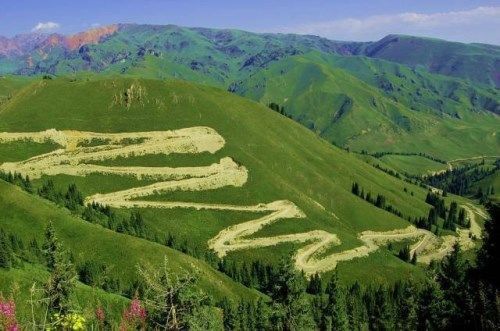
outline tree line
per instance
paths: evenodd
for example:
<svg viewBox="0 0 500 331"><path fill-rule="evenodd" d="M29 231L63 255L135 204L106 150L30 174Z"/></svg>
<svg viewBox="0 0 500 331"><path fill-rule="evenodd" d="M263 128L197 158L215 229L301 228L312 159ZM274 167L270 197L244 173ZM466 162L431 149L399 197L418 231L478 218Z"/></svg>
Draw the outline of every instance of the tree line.
<svg viewBox="0 0 500 331"><path fill-rule="evenodd" d="M387 202L387 200L385 196L381 194L374 195L369 191L365 192L363 188L356 182L353 182L351 189L351 193L365 200L370 203L376 207L387 211L399 217L404 218L403 213Z"/></svg>
<svg viewBox="0 0 500 331"><path fill-rule="evenodd" d="M500 328L500 316L498 307L500 276L497 266L500 258L498 242L500 238L500 206L489 204L488 210L492 218L485 223L484 243L478 252L476 262L472 263L462 254L459 245L455 245L453 251L440 262L433 262L426 270L428 276L425 281L403 281L390 285L363 286L358 283L347 285L340 281L336 273L326 279L316 274L308 279L294 267L292 259L286 257L277 265L268 288L263 292L268 295L259 299L236 302L226 299L216 300L199 289L199 278L197 274L183 274L174 276L168 268L168 261L159 266L138 266L138 273L141 286L125 309L120 321L113 321L104 307L92 307L97 313L85 320L85 326L96 325L105 325L110 328L117 323L126 329L148 329L161 328L167 330L192 329L223 330L379 330L393 329L402 330L434 330L469 329L492 330ZM42 296L47 300L39 300L37 304L46 305L48 312L47 323L57 328L63 320L76 324L82 307L75 307L71 299L77 275L71 261L71 253L62 246L53 227L49 224L45 232L43 251L46 267L50 275L43 287ZM28 326L34 322L30 320L18 322ZM44 319L35 316L35 324Z"/></svg>
<svg viewBox="0 0 500 331"><path fill-rule="evenodd" d="M380 158L386 155L390 155L411 156L418 156L423 157L441 164L447 164L447 162L443 160L422 152L388 152L390 151L383 152L379 152L369 153L369 152L365 150L361 150L361 154L366 155L370 155L376 158Z"/></svg>
<svg viewBox="0 0 500 331"><path fill-rule="evenodd" d="M100 204L95 202L84 204L83 196L75 184L70 184L65 192L58 190L52 180L45 181L38 190L34 190L28 177L24 177L17 173L6 177L15 179L12 183L25 189L29 192L51 201L64 208L68 209L76 216L88 222L99 225L113 231L145 239L171 248L205 261L215 269L225 274L243 285L263 291L267 289L277 271L270 265L257 261L249 263L242 261L236 261L229 258L221 259L212 251L189 240L180 238L171 233L161 234L148 227L141 213L134 209L127 215L119 214L109 206ZM112 266L107 266L95 260L87 260L75 266L82 282L91 286L97 286L106 291L130 297L138 290L139 285L135 282L128 284L122 283L119 278L113 277L110 271Z"/></svg>
<svg viewBox="0 0 500 331"><path fill-rule="evenodd" d="M449 208L446 208L444 199L439 195L433 192L429 191L426 197L425 202L431 205L432 207L429 211L427 219L423 218L418 219L415 221L419 227L429 230L433 228L435 233L439 233L440 225L437 219L443 219L442 228L448 230L455 231L457 226L465 227L466 228L470 227L470 220L467 218L465 210L461 207L459 210L457 202L453 201L450 204Z"/></svg>
<svg viewBox="0 0 500 331"><path fill-rule="evenodd" d="M292 118L292 116L286 112L285 108L282 104L281 106L277 103L273 102L269 102L271 103L268 103L268 107L272 110L280 114L289 118Z"/></svg>
<svg viewBox="0 0 500 331"><path fill-rule="evenodd" d="M435 187L447 192L460 195L476 194L476 198L480 199L482 203L486 202L487 195L492 195L495 193L493 187L479 188L477 192L472 192L472 187L479 181L491 175L500 170L500 160L495 161L494 166L489 168L484 166L484 159L481 163L475 164L468 164L461 167L450 170L430 176L423 177L422 179L425 184Z"/></svg>
<svg viewBox="0 0 500 331"><path fill-rule="evenodd" d="M428 276L425 282L403 282L388 286L343 285L335 274L330 278L324 279L319 275L314 275L308 279L295 268L291 258L284 259L276 266L269 266L256 262L251 264L239 263L225 259L219 262L219 267L246 285L257 289L269 297L254 301L233 302L226 300L218 301L199 291L197 275L171 276L163 271L168 265L150 269L141 268L137 280L131 287L127 296L133 298L131 302L149 313L133 317L131 307L120 323L134 324L136 328L154 328L160 326L173 330L183 328L242 330L293 330L316 329L326 330L397 329L495 329L500 327L498 305L500 276L496 269L500 256L497 243L500 239L500 207L491 203L488 207L492 220L485 223L484 243L477 256L477 264L472 264L465 259L457 244L451 254L440 262L431 264L427 271ZM76 320L70 298L77 278L100 288L100 277L106 277L105 266L89 260L76 267L71 253L63 247L50 223L45 232L45 241L41 248L34 239L27 245L13 234L0 234L0 261L4 261L1 268L14 266L19 257L25 255L32 259L41 259L51 275L42 290L49 309L72 321ZM53 184L47 184L45 189L41 188L39 193L53 198L65 207L77 210L88 208L106 215L112 212L109 207L95 205L82 207L81 196L76 187L71 185L66 192L57 194L50 188ZM439 196L428 195L428 203L433 205L436 214L442 213L443 205ZM387 207L387 201L381 197L373 199L378 208ZM174 246L177 239L169 235L165 243ZM353 192L360 196L363 189L353 184ZM131 215L129 222L136 222L141 216ZM173 308L178 313L175 318L169 313ZM112 323L105 318L94 323ZM21 179L17 176L18 185L25 185ZM52 321L48 318L50 323L58 323L62 318ZM140 231L131 225L135 235ZM460 211L451 212L459 218ZM446 212L449 217L451 206ZM401 258L406 258L403 251Z"/></svg>

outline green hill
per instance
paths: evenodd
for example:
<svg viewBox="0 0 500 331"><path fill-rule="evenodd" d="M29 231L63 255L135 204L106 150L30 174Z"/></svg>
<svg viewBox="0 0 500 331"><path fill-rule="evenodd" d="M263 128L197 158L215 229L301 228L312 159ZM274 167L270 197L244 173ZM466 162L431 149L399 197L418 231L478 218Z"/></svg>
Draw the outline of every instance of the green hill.
<svg viewBox="0 0 500 331"><path fill-rule="evenodd" d="M273 102L284 107L285 113L331 142L354 150L426 153L442 158L449 159L465 155L477 155L478 149L485 154L494 154L500 146L497 134L499 106L497 92L471 86L465 82L414 70L392 63L364 58L328 56L312 53L301 56L294 56L274 63L267 68L236 84L234 90L238 93L266 104Z"/></svg>
<svg viewBox="0 0 500 331"><path fill-rule="evenodd" d="M176 241L206 252L213 250L231 261L253 261L257 259L272 264L291 253L296 254L296 266L308 272L332 272L338 258L340 277L346 281L385 282L422 275L421 269L399 259L382 247L381 239L372 239L367 230L381 232L397 230L413 234L388 236L396 239L408 236L417 240L424 232L411 232L407 218L426 217L430 208L424 201L427 191L389 175L360 160L357 156L334 147L297 123L253 102L214 88L177 81L165 82L151 80L114 78L89 80L61 79L37 81L25 88L0 110L0 133L0 140L9 140L13 150L17 144L57 143L67 151L32 159L26 165L5 163L0 167L28 173L38 188L50 177L61 191L74 182L88 200L109 204L119 215L127 212L123 207L141 211L146 226L159 238L174 235ZM89 229L102 250L96 257L115 260L118 254L127 258L130 268L145 255L160 257L165 253L182 265L179 254L159 245L117 234L82 221L72 219L58 223L68 237ZM166 133L188 142L177 153L162 152L171 143L153 144L155 137L165 130L182 130ZM354 181L374 197L383 196L385 201L381 208L350 193ZM15 199L26 199L26 213L61 213L41 204L33 208L28 196L19 192ZM229 291L238 293L239 289L203 264L196 264L215 281L219 278ZM38 233L43 225L29 226L22 222L8 222L18 232ZM70 240L77 254L93 241ZM125 245L132 245L131 250L142 253L133 260L122 252ZM46 168L52 157L63 159ZM131 269L121 269L125 277L130 277ZM27 132L18 138L12 132ZM124 139L107 133L121 133ZM208 136L196 141L196 134ZM15 207L8 215L16 217ZM462 203L462 198L450 197ZM33 157L40 152L34 148ZM390 206L393 213L383 209ZM212 175L202 173L215 170ZM378 243L371 247L371 239ZM370 277L365 271L370 267ZM123 245L115 244L123 239Z"/></svg>
<svg viewBox="0 0 500 331"><path fill-rule="evenodd" d="M211 268L207 264L179 252L148 241L117 233L89 223L73 216L67 211L51 203L29 194L10 184L0 181L0 207L2 211L0 218L0 227L10 233L16 233L26 244L35 237L41 244L46 226L51 220L62 242L73 254L75 261L79 265L86 261L96 261L109 267L114 277L118 278L125 288L131 285L136 278L136 269L138 264L147 262L154 264L160 264L165 256L174 270L190 272L199 272L201 280L200 286L206 291L218 298L226 297L235 298L257 296L252 292ZM38 273L33 273L34 280L38 277Z"/></svg>
<svg viewBox="0 0 500 331"><path fill-rule="evenodd" d="M481 44L467 44L436 39L401 35L389 35L378 41L363 45L362 49L360 53L370 57L378 58L408 65L412 67L422 67L434 73L463 78L475 82L491 86L500 87L500 82L498 72L498 58L500 54L500 46Z"/></svg>

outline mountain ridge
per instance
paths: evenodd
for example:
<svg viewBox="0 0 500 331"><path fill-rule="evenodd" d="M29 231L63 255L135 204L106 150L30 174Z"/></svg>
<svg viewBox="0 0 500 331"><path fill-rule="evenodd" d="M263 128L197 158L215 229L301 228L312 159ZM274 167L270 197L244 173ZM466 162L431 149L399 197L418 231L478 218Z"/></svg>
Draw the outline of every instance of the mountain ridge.
<svg viewBox="0 0 500 331"><path fill-rule="evenodd" d="M212 58L225 57L229 60L239 58L240 70L247 65L261 65L291 55L312 51L349 56L364 56L384 59L413 67L422 66L431 72L468 79L472 81L491 86L500 87L500 46L474 43L467 44L432 38L390 34L379 40L370 42L338 41L318 36L280 33L256 33L232 29L217 29L171 25L124 24L118 23L91 29L71 35L53 34L32 34L18 35L11 38L0 37L0 73L35 74L63 74L83 70L89 70L100 72L109 68L114 62L109 58L115 46L115 57L121 53L122 57L118 56L118 62L125 58L138 62L146 54L155 54L159 56L167 54L178 54L183 57L182 50L194 46L210 51L204 55ZM89 50L103 53L96 59L88 56ZM191 58L192 68L196 69L202 59ZM57 67L57 63L64 63L64 67ZM451 63L446 63L445 59L452 59ZM421 51L416 58L415 50Z"/></svg>

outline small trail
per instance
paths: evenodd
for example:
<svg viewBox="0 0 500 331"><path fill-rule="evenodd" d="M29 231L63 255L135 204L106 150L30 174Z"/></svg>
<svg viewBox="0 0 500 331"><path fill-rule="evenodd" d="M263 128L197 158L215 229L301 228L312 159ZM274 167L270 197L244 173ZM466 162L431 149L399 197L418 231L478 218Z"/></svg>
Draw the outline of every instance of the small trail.
<svg viewBox="0 0 500 331"><path fill-rule="evenodd" d="M453 166L452 164L454 163L466 161L476 160L485 159L489 159L493 158L496 159L500 158L500 155L491 155L489 156L477 156L466 158L460 158L448 161L447 162L448 170L453 170Z"/></svg>
<svg viewBox="0 0 500 331"><path fill-rule="evenodd" d="M468 158L460 158L452 160L446 162L446 169L444 169L436 171L429 171L424 175L427 176L434 176L442 174L448 171L452 171L454 169L453 167L453 163L454 163L473 160L487 159L496 158L494 159L500 158L500 156L496 156L492 155L493 156L476 156Z"/></svg>
<svg viewBox="0 0 500 331"><path fill-rule="evenodd" d="M440 259L450 252L457 241L465 250L474 246L473 237L480 238L481 230L475 216L486 218L486 214L480 209L470 204L461 206L467 211L471 224L470 229L459 229L456 236L437 237L431 232L411 226L384 232L365 231L358 234L359 246L337 252L328 253L329 249L343 244L336 234L321 230L267 237L253 237L256 233L276 222L286 219L300 221L306 217L302 210L291 201L282 200L254 205L238 205L195 202L139 200L157 194L179 191L205 191L230 186L241 187L248 181L248 170L228 156L209 166L175 167L104 166L93 164L93 162L125 157L158 154L168 155L174 153L194 154L204 152L214 153L224 147L226 141L214 130L207 127L194 127L179 130L159 132L103 133L52 130L30 133L0 133L0 143L19 141L30 141L38 143L53 142L63 147L52 152L39 155L20 162L7 162L0 165L0 170L20 173L35 178L63 174L73 176L86 176L94 174L126 176L142 180L153 180L155 183L109 193L99 193L85 198L86 203L94 202L117 208L160 208L164 209L189 208L200 210L236 211L260 213L268 213L262 217L230 226L222 230L206 244L221 257L236 251L261 247L269 247L284 243L304 244L295 252L295 266L307 275L334 270L339 262L368 256L389 242L413 239L418 241L410 247L410 255L417 254L419 262L428 263L434 259ZM314 205L339 220L333 212L328 211L319 203L311 199Z"/></svg>

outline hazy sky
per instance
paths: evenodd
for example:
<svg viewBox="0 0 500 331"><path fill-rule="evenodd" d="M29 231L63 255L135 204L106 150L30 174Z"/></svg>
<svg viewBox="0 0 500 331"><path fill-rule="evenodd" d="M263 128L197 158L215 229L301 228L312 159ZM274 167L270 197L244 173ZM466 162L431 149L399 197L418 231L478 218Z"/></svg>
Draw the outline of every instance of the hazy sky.
<svg viewBox="0 0 500 331"><path fill-rule="evenodd" d="M74 33L95 26L119 22L181 25L223 28L235 28L259 32L284 32L320 35L331 39L344 40L375 40L391 33L398 33L427 36L467 42L482 42L500 44L500 0L494 1L390 0L349 0L335 1L317 0L289 1L267 0L228 1L220 0L80 0L0 0L0 35L10 36L31 31L46 32Z"/></svg>

